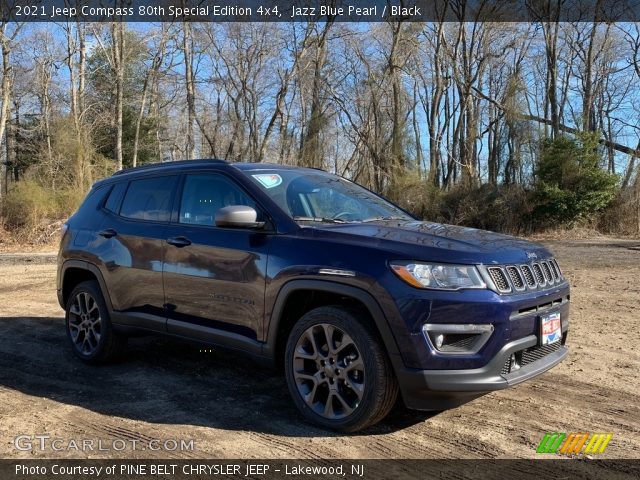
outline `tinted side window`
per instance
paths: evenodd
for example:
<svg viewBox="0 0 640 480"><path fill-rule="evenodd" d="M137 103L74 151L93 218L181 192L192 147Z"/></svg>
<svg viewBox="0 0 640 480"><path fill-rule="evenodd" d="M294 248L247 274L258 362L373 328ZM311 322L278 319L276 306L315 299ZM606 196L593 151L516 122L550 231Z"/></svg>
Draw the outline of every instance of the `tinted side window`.
<svg viewBox="0 0 640 480"><path fill-rule="evenodd" d="M233 205L246 205L258 210L256 203L236 184L231 180L221 175L213 174L195 174L186 176L182 196L179 220L180 223L214 226L215 222L215 214L218 209Z"/></svg>
<svg viewBox="0 0 640 480"><path fill-rule="evenodd" d="M122 183L115 184L111 190L107 199L105 203L104 207L111 212L118 213L119 208L122 197L127 185L126 182L120 182Z"/></svg>
<svg viewBox="0 0 640 480"><path fill-rule="evenodd" d="M120 215L128 218L157 221L168 221L170 217L171 202L172 194L176 182L177 176L164 176L131 181L124 198L120 212Z"/></svg>

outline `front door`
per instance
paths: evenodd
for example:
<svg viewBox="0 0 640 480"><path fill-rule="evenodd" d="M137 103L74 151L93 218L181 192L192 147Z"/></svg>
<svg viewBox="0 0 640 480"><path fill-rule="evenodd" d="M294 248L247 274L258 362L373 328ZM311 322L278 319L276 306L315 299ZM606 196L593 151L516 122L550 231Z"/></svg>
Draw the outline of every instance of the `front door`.
<svg viewBox="0 0 640 480"><path fill-rule="evenodd" d="M221 173L194 173L185 175L176 221L168 227L164 247L163 274L169 333L216 342L221 336L226 344L241 343L245 341L254 342L261 338L264 309L265 278L269 241L269 234L262 231L246 229L220 228L215 226L215 214L218 209L232 205L249 205L259 211L258 206L233 179Z"/></svg>

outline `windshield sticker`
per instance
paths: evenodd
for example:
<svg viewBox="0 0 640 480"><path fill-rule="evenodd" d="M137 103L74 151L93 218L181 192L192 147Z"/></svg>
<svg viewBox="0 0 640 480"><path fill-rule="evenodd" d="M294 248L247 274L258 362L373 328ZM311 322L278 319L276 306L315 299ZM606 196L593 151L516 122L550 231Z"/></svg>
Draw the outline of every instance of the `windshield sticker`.
<svg viewBox="0 0 640 480"><path fill-rule="evenodd" d="M266 188L269 189L278 186L282 183L282 177L277 174L257 174L252 176Z"/></svg>

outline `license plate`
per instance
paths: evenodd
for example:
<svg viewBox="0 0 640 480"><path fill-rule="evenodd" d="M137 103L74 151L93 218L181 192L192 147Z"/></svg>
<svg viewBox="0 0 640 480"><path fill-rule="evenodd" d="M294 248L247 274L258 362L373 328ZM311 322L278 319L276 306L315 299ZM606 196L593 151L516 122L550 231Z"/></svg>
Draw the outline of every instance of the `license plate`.
<svg viewBox="0 0 640 480"><path fill-rule="evenodd" d="M541 345L545 345L554 343L560 341L562 336L561 329L561 319L560 312L554 312L541 316Z"/></svg>

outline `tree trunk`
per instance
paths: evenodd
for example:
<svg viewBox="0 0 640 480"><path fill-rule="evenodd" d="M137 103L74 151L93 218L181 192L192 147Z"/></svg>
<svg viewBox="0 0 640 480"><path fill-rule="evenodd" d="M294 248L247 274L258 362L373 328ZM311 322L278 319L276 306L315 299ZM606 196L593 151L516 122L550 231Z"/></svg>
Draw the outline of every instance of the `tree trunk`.
<svg viewBox="0 0 640 480"><path fill-rule="evenodd" d="M584 132L596 130L596 126L595 117L593 109L593 105L596 94L594 84L594 63L597 31L600 21L600 10L603 0L597 0L595 7L595 15L589 36L586 54L584 59L583 88L583 101L582 124L582 129Z"/></svg>
<svg viewBox="0 0 640 480"><path fill-rule="evenodd" d="M122 170L123 166L123 114L124 92L124 77L125 47L124 22L120 21L112 23L112 38L114 65L116 77L116 166L117 170Z"/></svg>
<svg viewBox="0 0 640 480"><path fill-rule="evenodd" d="M11 50L9 40L6 36L6 31L7 25L5 22L0 30L0 44L2 51L2 81L0 86L2 101L2 106L0 112L0 146L4 138L10 109L11 95L11 80L12 68L10 62L10 54ZM3 164L0 173L0 181L4 184L0 186L0 198L7 193L7 186L6 179L8 156Z"/></svg>
<svg viewBox="0 0 640 480"><path fill-rule="evenodd" d="M557 86L558 78L558 36L560 24L558 21L560 14L562 0L557 0L554 11L548 13L553 15L556 21L546 22L542 23L544 37L545 41L546 63L547 68L546 77L546 97L545 114L548 106L551 120L551 137L554 138L558 135L559 131L560 118L559 114Z"/></svg>
<svg viewBox="0 0 640 480"><path fill-rule="evenodd" d="M311 99L311 108L309 120L306 127L306 131L301 146L301 154L303 165L310 167L321 168L323 161L321 154L320 136L325 123L324 103L321 97L322 89L325 83L323 72L327 57L327 45L328 37L333 21L331 18L325 25L321 33L318 35L314 63Z"/></svg>
<svg viewBox="0 0 640 480"><path fill-rule="evenodd" d="M195 111L195 89L193 71L193 38L191 30L191 25L186 20L183 24L183 43L182 47L185 65L185 84L187 109L186 140L185 151L187 160L193 159L195 155L194 122L196 114Z"/></svg>
<svg viewBox="0 0 640 480"><path fill-rule="evenodd" d="M441 166L442 162L441 157L441 151L442 135L439 128L440 123L441 107L442 99L445 88L443 78L443 71L441 54L443 42L443 36L444 22L440 21L438 24L433 55L433 68L431 78L433 85L429 106L428 117L429 145L429 158L430 162L429 173L429 183L437 187L440 185Z"/></svg>
<svg viewBox="0 0 640 480"><path fill-rule="evenodd" d="M159 72L165 50L165 46L168 39L167 31L163 24L160 43L152 61L152 65L145 76L135 129L132 158L132 167L136 167L139 147L139 143L140 131L146 105L150 85L152 85Z"/></svg>
<svg viewBox="0 0 640 480"><path fill-rule="evenodd" d="M401 109L401 95L402 87L400 83L400 68L396 61L397 49L401 40L402 26L402 22L397 22L393 27L393 39L388 61L388 69L391 82L392 92L392 126L391 149L391 169L388 173L392 179L398 169L403 166L404 162L403 141L404 126L403 117Z"/></svg>
<svg viewBox="0 0 640 480"><path fill-rule="evenodd" d="M85 95L86 73L86 39L85 24L77 20L78 44L78 107L80 118L81 120L85 110Z"/></svg>
<svg viewBox="0 0 640 480"><path fill-rule="evenodd" d="M43 128L43 133L45 138L47 159L50 168L52 168L53 156L51 137L51 97L50 93L51 71L52 66L49 60L45 59L39 67L41 71L40 76L41 87L40 98L41 113Z"/></svg>

